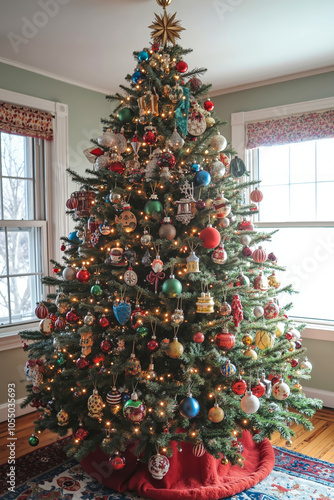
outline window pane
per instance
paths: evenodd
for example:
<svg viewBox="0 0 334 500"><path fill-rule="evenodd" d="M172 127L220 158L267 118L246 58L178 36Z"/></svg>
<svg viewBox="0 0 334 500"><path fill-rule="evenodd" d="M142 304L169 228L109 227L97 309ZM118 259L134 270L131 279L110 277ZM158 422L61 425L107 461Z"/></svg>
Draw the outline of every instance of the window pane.
<svg viewBox="0 0 334 500"><path fill-rule="evenodd" d="M12 323L19 322L35 319L34 311L36 306L36 302L40 299L41 295L40 291L41 287L40 283L41 275L35 275L33 276L26 276L11 278L9 278L10 294L11 307Z"/></svg>
<svg viewBox="0 0 334 500"><path fill-rule="evenodd" d="M305 221L316 220L315 199L315 183L309 184L296 184L290 186L290 221Z"/></svg>
<svg viewBox="0 0 334 500"><path fill-rule="evenodd" d="M6 275L7 273L7 264L6 243L6 237L5 228L0 228L0 276L2 275Z"/></svg>
<svg viewBox="0 0 334 500"><path fill-rule="evenodd" d="M259 148L259 180L261 180L261 188L265 185L273 185L278 182L281 184L285 184L289 183L289 145L283 145L281 146L275 146Z"/></svg>
<svg viewBox="0 0 334 500"><path fill-rule="evenodd" d="M9 274L21 274L41 272L42 270L42 260L40 244L41 234L40 228L8 228L8 241L9 263Z"/></svg>
<svg viewBox="0 0 334 500"><path fill-rule="evenodd" d="M268 221L269 222L274 221L289 220L289 185L279 185L277 186L268 186L261 188L262 193L263 191L264 196L263 200L259 204L259 220L262 222Z"/></svg>
<svg viewBox="0 0 334 500"><path fill-rule="evenodd" d="M334 139L325 139L317 141L317 177L318 181L328 181L334 180Z"/></svg>
<svg viewBox="0 0 334 500"><path fill-rule="evenodd" d="M317 219L320 221L334 221L334 182L330 182L326 183L317 183Z"/></svg>
<svg viewBox="0 0 334 500"><path fill-rule="evenodd" d="M280 229L272 238L272 246L278 259L278 264L282 264L287 268L286 272L278 273L282 286L292 284L299 294L279 296L280 304L283 305L289 302L293 302L293 306L288 315L313 319L334 320L334 313L332 293L332 282L331 278L334 274L334 228L308 228L288 228Z"/></svg>
<svg viewBox="0 0 334 500"><path fill-rule="evenodd" d="M8 293L7 280L6 278L2 278L1 280L0 278L0 326L4 324L8 324L9 320L8 307Z"/></svg>
<svg viewBox="0 0 334 500"><path fill-rule="evenodd" d="M32 178L32 173L31 154L30 154L32 142L30 138L3 133L1 133L1 152L2 174L3 176L18 177L27 177Z"/></svg>
<svg viewBox="0 0 334 500"><path fill-rule="evenodd" d="M290 183L307 182L315 182L315 141L311 141L309 142L304 142L292 144L290 146Z"/></svg>
<svg viewBox="0 0 334 500"><path fill-rule="evenodd" d="M28 180L12 179L3 178L2 182L3 184L3 191L4 219L7 220L34 220L34 212L33 181Z"/></svg>

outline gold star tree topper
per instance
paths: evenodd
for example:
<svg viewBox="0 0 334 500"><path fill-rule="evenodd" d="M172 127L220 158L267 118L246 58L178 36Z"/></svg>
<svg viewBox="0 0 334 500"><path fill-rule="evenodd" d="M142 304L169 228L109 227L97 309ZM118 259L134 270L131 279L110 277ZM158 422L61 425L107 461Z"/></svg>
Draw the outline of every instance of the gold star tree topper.
<svg viewBox="0 0 334 500"><path fill-rule="evenodd" d="M156 42L162 42L164 47L169 41L175 46L176 40L180 38L179 32L185 29L180 25L180 21L175 20L176 13L170 15L166 13L166 5L172 2L164 1L159 1L157 0L158 4L163 6L164 10L164 15L159 15L155 13L155 19L153 23L148 27L153 30L151 37Z"/></svg>

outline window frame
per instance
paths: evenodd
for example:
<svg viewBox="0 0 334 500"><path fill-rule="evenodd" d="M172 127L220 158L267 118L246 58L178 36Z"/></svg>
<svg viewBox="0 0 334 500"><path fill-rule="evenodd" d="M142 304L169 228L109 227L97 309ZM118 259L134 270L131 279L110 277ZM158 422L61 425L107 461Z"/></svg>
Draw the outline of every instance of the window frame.
<svg viewBox="0 0 334 500"><path fill-rule="evenodd" d="M257 121L281 118L296 114L321 111L334 108L334 96L328 98L320 99L261 109L244 112L232 113L231 118L232 143L238 152L238 154L246 163L250 171L252 181L255 177L254 174L256 166L256 158L252 150L246 150L246 128L248 123ZM306 323L307 327L303 333L303 337L313 339L330 341L334 341L334 331L332 322L306 319L292 317L297 324ZM256 221L255 226L259 228L273 227L273 223L277 227L316 227L333 226L333 222L329 221L314 221L310 222L306 221L298 222L260 222ZM241 178L240 183L247 179ZM249 195L252 188L248 187Z"/></svg>
<svg viewBox="0 0 334 500"><path fill-rule="evenodd" d="M26 225L30 227L41 227L42 234L43 272L50 275L52 267L49 263L49 259L61 260L61 255L59 242L61 237L69 232L69 223L65 215L64 209L68 193L68 179L67 174L68 162L68 108L66 104L50 101L6 90L0 88L0 101L32 108L51 113L53 117L54 141L44 141L45 179L45 191L44 195L45 205L45 220L29 220ZM17 333L23 329L35 329L38 325L38 321L29 321L24 323L14 324L0 328L0 351L20 347L22 343ZM24 226L24 221L3 221L6 225L14 227ZM57 193L57 196L52 196L52 193ZM40 190L41 186L35 187Z"/></svg>

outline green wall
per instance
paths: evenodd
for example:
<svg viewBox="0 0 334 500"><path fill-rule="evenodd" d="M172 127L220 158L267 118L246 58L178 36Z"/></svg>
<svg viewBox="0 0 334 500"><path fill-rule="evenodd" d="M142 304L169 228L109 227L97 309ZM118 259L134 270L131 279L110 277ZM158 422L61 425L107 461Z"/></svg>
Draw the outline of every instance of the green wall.
<svg viewBox="0 0 334 500"><path fill-rule="evenodd" d="M212 97L217 115L223 120L229 123L221 130L228 140L231 140L231 130L230 126L232 113L242 112L312 100L330 97L334 97L334 72L326 73L258 87L245 90ZM333 333L333 341L325 341L305 339L303 343L308 349L308 356L313 366L312 376L311 380L305 382L305 386L317 389L334 392L334 386L333 382L334 374L334 330Z"/></svg>

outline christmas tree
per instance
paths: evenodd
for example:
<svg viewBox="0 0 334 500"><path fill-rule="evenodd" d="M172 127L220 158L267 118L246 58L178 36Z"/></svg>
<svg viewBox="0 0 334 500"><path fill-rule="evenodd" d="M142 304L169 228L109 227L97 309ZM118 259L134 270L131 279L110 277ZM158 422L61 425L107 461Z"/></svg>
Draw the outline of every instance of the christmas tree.
<svg viewBox="0 0 334 500"><path fill-rule="evenodd" d="M278 430L288 442L294 434L289 425L294 422L310 428L309 418L321 402L305 398L299 380L310 377L311 368L300 339L302 327L296 328L287 315L292 304L279 306L281 294L293 293L291 286L281 286L276 273L282 271L270 245L271 234L255 231L252 218L263 195L248 178L245 165L220 133L223 122L214 114L214 104L208 97L210 86L202 83L203 68L189 70L186 60L189 51L176 44L182 28L174 15L167 14L165 8L170 2L158 1L165 9L151 25L153 44L134 53L135 68L117 94L107 97L116 104L113 114L103 122L103 132L85 156L94 164L83 176L71 171L72 178L79 186L66 203L76 228L62 241L63 263L53 261L55 275L42 280L53 292L35 308L41 330L20 332L29 356L26 373L31 378L25 403L40 409L36 430L49 429L61 435L73 429L74 441L68 452L80 460L99 445L108 455L115 470L127 467L122 454L130 442L136 442L134 451L157 479L167 473L172 442L191 442L197 458L206 452L228 463L243 465L242 448L238 439L245 428L251 431L257 442ZM157 472L157 453L163 455ZM32 435L31 444L36 444L38 438Z"/></svg>

